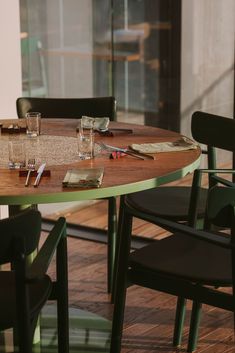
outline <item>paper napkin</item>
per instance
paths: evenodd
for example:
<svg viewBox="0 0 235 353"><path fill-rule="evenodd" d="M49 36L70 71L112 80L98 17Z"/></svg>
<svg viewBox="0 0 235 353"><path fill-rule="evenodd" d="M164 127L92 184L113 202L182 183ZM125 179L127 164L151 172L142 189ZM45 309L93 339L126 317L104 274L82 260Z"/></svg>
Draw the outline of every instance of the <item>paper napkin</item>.
<svg viewBox="0 0 235 353"><path fill-rule="evenodd" d="M99 187L101 186L104 173L104 168L88 168L86 169L79 169L67 170L66 174L62 183L64 187L77 187L81 188L92 187Z"/></svg>
<svg viewBox="0 0 235 353"><path fill-rule="evenodd" d="M170 142L152 143L137 144L133 144L130 146L132 149L137 151L141 153L149 153L149 154L153 153L168 152L181 151L193 149L196 149L198 146L195 142L185 137L182 137L181 139L174 142Z"/></svg>

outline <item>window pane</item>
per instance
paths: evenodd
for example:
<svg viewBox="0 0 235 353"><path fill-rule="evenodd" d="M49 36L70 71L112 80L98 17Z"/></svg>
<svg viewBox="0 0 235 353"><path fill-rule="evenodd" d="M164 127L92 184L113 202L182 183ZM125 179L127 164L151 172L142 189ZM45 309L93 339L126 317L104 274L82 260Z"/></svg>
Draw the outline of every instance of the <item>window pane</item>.
<svg viewBox="0 0 235 353"><path fill-rule="evenodd" d="M85 97L115 95L118 103L118 119L178 130L190 135L190 118L193 111L200 109L228 116L233 116L234 96L234 38L235 4L233 0L221 1L217 0L85 0L21 0L21 29L23 95L57 97Z"/></svg>

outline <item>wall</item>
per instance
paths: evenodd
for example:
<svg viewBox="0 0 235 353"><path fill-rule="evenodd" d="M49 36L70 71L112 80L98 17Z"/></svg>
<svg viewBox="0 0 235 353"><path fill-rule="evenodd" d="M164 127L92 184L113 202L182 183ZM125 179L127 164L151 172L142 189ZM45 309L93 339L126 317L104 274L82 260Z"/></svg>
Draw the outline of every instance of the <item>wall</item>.
<svg viewBox="0 0 235 353"><path fill-rule="evenodd" d="M9 118L16 117L15 101L21 94L21 70L20 47L20 30L19 7L18 0L0 0L0 41L1 45L0 68L0 75L1 79L0 86L0 118Z"/></svg>
<svg viewBox="0 0 235 353"><path fill-rule="evenodd" d="M0 41L1 45L0 68L0 75L1 79L0 86L0 118L11 118L16 117L16 110L15 106L16 98L21 95L21 70L20 47L20 30L19 7L18 0L0 0ZM7 206L0 206L0 218L6 217L8 213L8 209Z"/></svg>
<svg viewBox="0 0 235 353"><path fill-rule="evenodd" d="M182 0L182 50L181 73L181 130L185 135L190 135L190 127L189 120L192 113L196 110L204 110L211 113L220 114L229 117L233 117L234 53L234 34L235 12L235 4L234 0L193 0Z"/></svg>

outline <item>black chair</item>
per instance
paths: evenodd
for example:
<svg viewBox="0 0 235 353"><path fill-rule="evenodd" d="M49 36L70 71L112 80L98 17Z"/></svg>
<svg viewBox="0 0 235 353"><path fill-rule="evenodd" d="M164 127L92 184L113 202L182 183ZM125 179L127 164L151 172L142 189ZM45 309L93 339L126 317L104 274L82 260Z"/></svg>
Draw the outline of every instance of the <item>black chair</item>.
<svg viewBox="0 0 235 353"><path fill-rule="evenodd" d="M65 219L61 218L57 221L54 227L40 248L31 264L30 265L27 256L37 251L41 230L41 214L37 211L28 209L17 215L0 221L0 265L11 263L12 269L0 271L0 331L13 327L16 329L18 346L20 353L32 353L32 340L39 313L47 300L57 300L58 351L59 353L69 353L68 326L68 290L67 267L67 251L66 228ZM56 279L53 281L46 273L53 256L56 252Z"/></svg>
<svg viewBox="0 0 235 353"><path fill-rule="evenodd" d="M116 117L116 101L114 97L83 98L44 98L22 97L17 99L16 103L17 113L19 118L24 118L26 113L32 111L37 111L41 112L42 118L80 118L84 115L96 117L109 117L112 122ZM109 197L108 200L108 252L107 256L108 266L107 274L108 282L108 292L110 292L112 287L113 277L114 255L115 251L117 222L116 209L116 197Z"/></svg>
<svg viewBox="0 0 235 353"><path fill-rule="evenodd" d="M192 226L197 227L203 221L205 214L205 208L207 196L207 188L199 186L196 194L194 192L192 196L197 203L197 215L194 211L194 201L190 208L191 186L178 187L166 186L153 189L136 193L129 196L135 202L136 208L142 209L142 205L146 205L150 213L162 218L174 221L187 223ZM208 167L212 169L216 168L216 147L231 151L235 151L235 145L233 137L235 133L235 122L231 119L199 111L192 114L191 127L192 135L195 140L205 146L203 152L207 155ZM184 298L179 297L177 305L175 325L173 341L174 346L179 346L181 341L186 302ZM225 137L221 139L221 131ZM122 201L121 206L122 209ZM195 320L196 323L196 315Z"/></svg>
<svg viewBox="0 0 235 353"><path fill-rule="evenodd" d="M189 208L191 193L191 185L182 187L176 186L163 186L153 189L136 193L134 195L136 203L148 202L149 206L147 207L157 216L179 222L184 222L194 226L196 219L192 219L194 216ZM220 116L198 111L192 115L191 124L191 129L192 137L199 143L204 144L206 148L201 151L207 155L208 168L212 169L216 168L216 148L216 143L220 141L222 129L225 129L225 135L230 142L235 131L235 127L232 119L225 118ZM197 221L204 218L205 212L205 207L207 196L207 189L201 187L199 195L197 215ZM233 146L227 145L220 147L224 149L224 150L233 151ZM211 134L216 141L211 143L210 138Z"/></svg>
<svg viewBox="0 0 235 353"><path fill-rule="evenodd" d="M115 120L116 114L116 101L114 97L106 97L84 98L45 98L23 97L19 97L16 102L17 114L19 118L25 118L25 113L32 111L40 111L42 118L80 118L84 115L98 117L109 117L111 121Z"/></svg>
<svg viewBox="0 0 235 353"><path fill-rule="evenodd" d="M234 138L235 130L235 120L200 112L195 112L192 117L192 133L194 138L200 143L206 144L209 152L208 157L208 163L211 168L215 167L216 163L216 147L231 151L235 151L235 142ZM135 209L144 214L146 212L155 217L155 223L157 224L158 217L169 219L164 213L159 215L159 201L157 198L157 189L132 194L126 197L127 201L135 205ZM205 215L205 207L206 189L202 189L200 185L197 185L196 189L191 194L191 204L189 201L187 221L190 225L196 227L198 217ZM177 305L174 335L173 342L174 346L179 346L181 342L182 332L185 310L186 301L184 297L179 297ZM196 341L198 326L198 318L200 311L200 304L194 303L191 324L191 330L189 346L189 351L193 350L194 344ZM123 207L123 197L121 200L120 223L122 222L122 217L124 212ZM203 206L201 195L203 192L204 207L203 211L202 204ZM209 186L213 185L210 178L209 182ZM160 195L164 195L164 191L160 191ZM173 192L172 198L173 200L175 195ZM169 193L171 188L169 187Z"/></svg>
<svg viewBox="0 0 235 353"><path fill-rule="evenodd" d="M187 223L190 222L189 206L191 191L191 185L187 186L163 186L148 190L136 193L134 197L138 198L138 202L146 202L148 199L149 207L153 210L154 214L167 219L179 222L183 222ZM216 156L215 149L207 143L206 136L210 133L210 129L213 129L214 123L209 119L216 118L215 115L202 112L196 112L192 115L191 126L191 131L193 139L200 143L207 145L202 149L202 153L207 156L208 168L216 168ZM203 219L205 212L205 204L207 196L207 188L201 188L200 193L200 198L198 204L198 220ZM205 137L201 138L204 129L205 133Z"/></svg>
<svg viewBox="0 0 235 353"><path fill-rule="evenodd" d="M127 286L134 284L157 290L194 301L192 315L194 316L190 329L188 352L196 349L197 336L195 328L199 323L201 308L201 303L207 304L233 312L235 321L235 254L235 184L214 176L215 170L197 170L194 174L194 187L198 188L202 172L208 172L212 174L210 178L229 186L227 187L216 185L211 187L208 192L207 210L206 214L207 226L212 225L231 228L231 237L222 233L195 229L186 225L156 217L148 207L148 204L136 205L135 199L130 196L125 199L123 210L116 289L114 308L111 347L110 352L115 353L120 353L126 293ZM165 239L150 244L145 247L130 253L130 241L133 216L158 225L174 233ZM227 293L218 287L232 287L232 294Z"/></svg>

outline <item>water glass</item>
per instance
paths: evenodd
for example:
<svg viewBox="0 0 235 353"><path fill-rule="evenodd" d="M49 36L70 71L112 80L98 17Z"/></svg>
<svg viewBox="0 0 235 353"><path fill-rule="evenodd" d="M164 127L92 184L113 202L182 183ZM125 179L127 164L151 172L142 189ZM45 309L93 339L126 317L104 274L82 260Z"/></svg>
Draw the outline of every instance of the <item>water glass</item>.
<svg viewBox="0 0 235 353"><path fill-rule="evenodd" d="M26 165L26 155L25 142L22 140L11 140L8 142L9 156L9 168L12 169L17 169L24 168Z"/></svg>
<svg viewBox="0 0 235 353"><path fill-rule="evenodd" d="M94 134L92 129L84 129L83 131L79 131L78 136L78 152L80 159L84 160L87 159L92 159L94 156Z"/></svg>
<svg viewBox="0 0 235 353"><path fill-rule="evenodd" d="M26 121L27 131L27 135L31 137L36 137L40 135L41 125L41 113L37 112L29 112L27 113L26 114Z"/></svg>

